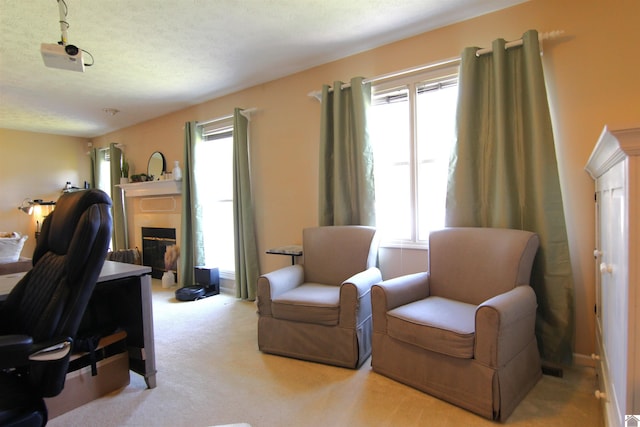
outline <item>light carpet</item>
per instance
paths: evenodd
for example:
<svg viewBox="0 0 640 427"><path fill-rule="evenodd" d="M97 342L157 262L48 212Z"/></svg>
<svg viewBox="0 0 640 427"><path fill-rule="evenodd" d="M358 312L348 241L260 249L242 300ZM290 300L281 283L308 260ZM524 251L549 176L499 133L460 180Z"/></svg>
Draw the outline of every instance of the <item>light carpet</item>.
<svg viewBox="0 0 640 427"><path fill-rule="evenodd" d="M132 372L130 386L50 420L50 427L92 426L205 426L248 423L253 427L324 426L493 426L500 425L372 372L368 361L357 371L264 354L257 350L257 317L255 304L224 295L218 295L196 302L177 302L173 296L173 290L162 288L159 280L153 279L153 301L157 373L157 388L148 390L142 377ZM559 426L600 427L604 425L599 403L593 396L596 380L593 368L575 367L565 370L564 378L544 376L504 424L511 426Z"/></svg>

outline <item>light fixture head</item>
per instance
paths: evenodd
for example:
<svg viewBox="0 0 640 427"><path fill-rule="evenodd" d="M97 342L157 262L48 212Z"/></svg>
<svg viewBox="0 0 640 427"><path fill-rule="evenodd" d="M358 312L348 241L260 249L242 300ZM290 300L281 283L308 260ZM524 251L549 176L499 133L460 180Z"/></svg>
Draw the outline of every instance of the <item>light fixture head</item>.
<svg viewBox="0 0 640 427"><path fill-rule="evenodd" d="M23 207L19 207L19 209L23 211L25 213L29 215L31 215L33 212L33 206L25 206Z"/></svg>
<svg viewBox="0 0 640 427"><path fill-rule="evenodd" d="M33 207L35 203L32 199L24 199L20 206L19 205L18 209L27 214L30 215L33 213Z"/></svg>
<svg viewBox="0 0 640 427"><path fill-rule="evenodd" d="M50 210L51 206L55 206L56 202L52 201L45 202L41 199L35 199L25 198L21 204L17 209L31 216L34 212L34 206L47 206L47 209Z"/></svg>

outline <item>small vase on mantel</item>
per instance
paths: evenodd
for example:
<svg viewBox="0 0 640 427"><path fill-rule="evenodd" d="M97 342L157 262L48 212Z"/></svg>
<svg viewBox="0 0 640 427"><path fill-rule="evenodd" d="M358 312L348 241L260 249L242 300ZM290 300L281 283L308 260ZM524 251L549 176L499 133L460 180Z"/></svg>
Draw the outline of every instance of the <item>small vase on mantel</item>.
<svg viewBox="0 0 640 427"><path fill-rule="evenodd" d="M179 165L179 161L174 161L174 167L172 171L172 175L174 180L177 181L181 181L182 179L182 173L181 169Z"/></svg>

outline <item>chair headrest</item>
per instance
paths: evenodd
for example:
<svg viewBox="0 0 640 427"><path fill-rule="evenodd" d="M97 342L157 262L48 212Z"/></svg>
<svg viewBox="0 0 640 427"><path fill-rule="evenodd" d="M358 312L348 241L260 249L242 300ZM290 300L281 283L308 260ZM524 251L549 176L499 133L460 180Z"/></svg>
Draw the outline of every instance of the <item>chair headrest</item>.
<svg viewBox="0 0 640 427"><path fill-rule="evenodd" d="M46 242L43 242L50 250L58 254L63 254L67 252L76 227L81 216L90 206L97 204L102 204L111 205L111 199L106 193L98 189L91 189L65 193L57 200L55 210L49 215L45 221L50 221L47 227ZM43 233L45 228L43 224Z"/></svg>

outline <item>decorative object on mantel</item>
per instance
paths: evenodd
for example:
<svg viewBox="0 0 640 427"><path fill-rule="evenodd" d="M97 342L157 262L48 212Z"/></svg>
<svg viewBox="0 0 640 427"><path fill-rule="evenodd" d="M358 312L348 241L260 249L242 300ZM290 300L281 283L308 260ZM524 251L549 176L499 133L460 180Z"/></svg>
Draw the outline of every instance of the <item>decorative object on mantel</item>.
<svg viewBox="0 0 640 427"><path fill-rule="evenodd" d="M121 184L125 184L129 182L129 164L125 157L123 152L121 159L121 175L120 182Z"/></svg>
<svg viewBox="0 0 640 427"><path fill-rule="evenodd" d="M148 180L161 180L163 175L166 171L166 164L164 156L161 152L155 151L150 157L148 163L147 175L150 179Z"/></svg>
<svg viewBox="0 0 640 427"><path fill-rule="evenodd" d="M153 177L143 173L139 174L135 174L131 176L131 182L134 183L144 182L153 181Z"/></svg>
<svg viewBox="0 0 640 427"><path fill-rule="evenodd" d="M181 181L182 179L182 173L181 169L179 165L179 161L175 160L177 161L174 161L174 167L172 171L172 175L174 180L177 181Z"/></svg>

